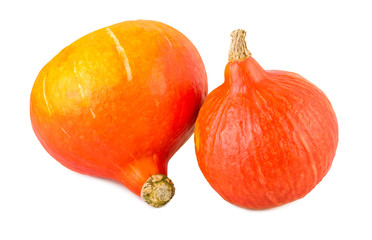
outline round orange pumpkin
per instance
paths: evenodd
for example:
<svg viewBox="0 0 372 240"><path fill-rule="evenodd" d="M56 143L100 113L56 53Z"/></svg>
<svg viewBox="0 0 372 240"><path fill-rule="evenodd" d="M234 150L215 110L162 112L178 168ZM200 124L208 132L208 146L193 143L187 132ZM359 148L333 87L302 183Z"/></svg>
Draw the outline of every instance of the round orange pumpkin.
<svg viewBox="0 0 372 240"><path fill-rule="evenodd" d="M237 30L232 33L233 38L229 54L229 61L225 70L225 82L208 95L201 109L196 122L195 133L195 145L197 157L200 168L208 182L225 200L245 208L260 209L275 207L303 197L313 189L322 179L330 168L336 151L338 140L338 128L336 116L328 99L321 90L298 74L282 71L266 71L254 60L246 47L244 30Z"/></svg>
<svg viewBox="0 0 372 240"><path fill-rule="evenodd" d="M152 206L159 206L170 200L174 193L174 189L170 180L164 176L167 172L167 163L172 156L193 133L195 121L200 107L207 94L207 81L205 69L201 58L196 48L185 36L175 29L160 22L140 20L123 22L93 32L81 38L65 48L48 63L40 72L32 88L30 110L32 126L36 135L45 149L65 167L80 173L117 180L139 196L145 182L149 179L142 195Z"/></svg>

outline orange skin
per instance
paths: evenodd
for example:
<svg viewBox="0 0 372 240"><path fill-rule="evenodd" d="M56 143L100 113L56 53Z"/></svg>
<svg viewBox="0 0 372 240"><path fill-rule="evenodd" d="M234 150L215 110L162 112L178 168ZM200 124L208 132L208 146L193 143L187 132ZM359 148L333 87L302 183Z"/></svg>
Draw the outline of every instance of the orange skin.
<svg viewBox="0 0 372 240"><path fill-rule="evenodd" d="M225 71L225 82L207 96L198 116L195 128L195 145L197 157L200 168L210 185L226 200L241 207L255 209L264 209L281 205L303 197L313 189L322 179L330 168L336 151L338 139L338 126L335 114L329 101L322 91L298 74L282 71L265 71L251 56L242 61L228 62Z"/></svg>
<svg viewBox="0 0 372 240"><path fill-rule="evenodd" d="M79 39L64 49L41 70L32 89L30 109L31 120L34 131L44 148L59 162L73 171L94 176L112 179L119 181L138 196L143 185L150 176L160 173L166 175L168 161L192 134L199 109L207 94L207 81L205 69L199 53L190 41L182 34L170 26L155 21L128 21L95 31Z"/></svg>

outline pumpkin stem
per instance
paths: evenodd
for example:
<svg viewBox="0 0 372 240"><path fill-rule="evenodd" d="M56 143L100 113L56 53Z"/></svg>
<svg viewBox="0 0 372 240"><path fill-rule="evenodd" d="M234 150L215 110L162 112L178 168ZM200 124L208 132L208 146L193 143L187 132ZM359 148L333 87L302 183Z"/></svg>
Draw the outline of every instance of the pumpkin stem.
<svg viewBox="0 0 372 240"><path fill-rule="evenodd" d="M141 192L141 198L151 206L156 207L160 207L164 205L171 200L175 193L175 190L173 182L166 176L162 174L155 174L148 178L146 182L143 186Z"/></svg>
<svg viewBox="0 0 372 240"><path fill-rule="evenodd" d="M234 30L231 34L232 39L229 51L229 62L238 61L242 61L250 57L252 54L247 48L245 40L246 32L247 31L240 29L236 29L238 30Z"/></svg>

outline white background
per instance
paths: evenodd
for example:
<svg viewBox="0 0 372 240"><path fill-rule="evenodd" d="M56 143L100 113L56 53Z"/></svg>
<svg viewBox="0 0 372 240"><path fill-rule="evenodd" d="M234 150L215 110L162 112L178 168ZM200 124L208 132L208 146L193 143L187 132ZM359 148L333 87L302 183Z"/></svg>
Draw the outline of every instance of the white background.
<svg viewBox="0 0 372 240"><path fill-rule="evenodd" d="M233 239L346 239L372 239L372 153L372 92L372 18L370 1L201 1L108 1L35 1L1 1L0 6L0 99L0 239ZM34 80L42 67L63 48L82 36L97 29L123 21L137 19L148 19L161 21L174 27L186 35L198 49L206 66L210 92L223 82L223 72L226 63L231 31L237 28L247 29L247 44L255 59L266 69L280 69L299 73L322 89L332 102L339 121L339 145L331 170L319 185L303 199L271 210L255 211L235 207L222 199L208 184L199 170L194 152L194 145L192 137L169 162L169 176L176 185L176 195L168 205L159 209L151 208L118 183L77 174L63 167L44 150L32 131L29 116L29 97Z"/></svg>

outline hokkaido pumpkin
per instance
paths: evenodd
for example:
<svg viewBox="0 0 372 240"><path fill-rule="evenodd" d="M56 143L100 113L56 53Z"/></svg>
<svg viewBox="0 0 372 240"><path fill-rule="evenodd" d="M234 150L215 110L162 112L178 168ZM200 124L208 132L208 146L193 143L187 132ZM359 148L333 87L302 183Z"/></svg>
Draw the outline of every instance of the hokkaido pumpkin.
<svg viewBox="0 0 372 240"><path fill-rule="evenodd" d="M296 73L275 70L271 71L264 70L251 55L246 46L245 39L246 32L242 30L235 30L232 34L232 41L229 53L229 61L225 69L225 82L208 95L201 109L196 122L195 131L195 148L199 166L206 179L215 190L227 201L245 208L256 209L262 209L274 207L285 204L303 197L315 187L329 171L335 154L338 141L338 126L336 117L330 102L322 91L304 78Z"/></svg>
<svg viewBox="0 0 372 240"><path fill-rule="evenodd" d="M168 161L193 133L195 120L200 107L207 94L207 81L205 69L201 58L196 48L185 36L175 29L160 22L140 20L123 22L93 32L79 39L65 48L48 63L44 67L36 78L31 94L30 114L33 129L38 139L49 154L66 167L74 171L89 175L117 180L134 193L143 197L151 206L158 207L169 201L174 193L173 183L166 177Z"/></svg>

